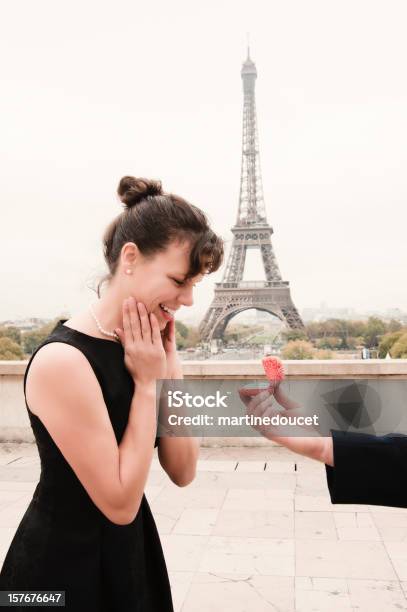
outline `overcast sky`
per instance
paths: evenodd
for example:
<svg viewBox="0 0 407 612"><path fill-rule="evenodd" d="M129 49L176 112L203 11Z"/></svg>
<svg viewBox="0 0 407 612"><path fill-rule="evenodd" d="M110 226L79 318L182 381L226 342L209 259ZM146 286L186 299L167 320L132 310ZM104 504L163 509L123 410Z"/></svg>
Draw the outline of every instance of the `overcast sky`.
<svg viewBox="0 0 407 612"><path fill-rule="evenodd" d="M246 54L246 32L250 31L251 55L258 69L256 92L262 172L268 220L274 229L273 243L283 278L290 281L292 296L298 309L320 304L366 309L407 308L406 248L407 159L406 0L244 0L180 1L8 0L1 3L0 40L2 90L0 98L1 297L0 319L34 316L51 317L84 309L95 296L86 286L104 272L100 238L106 225L120 210L115 191L121 175L130 174L162 179L164 188L188 198L207 212L215 229L229 242L238 204L241 153L242 91L240 69ZM196 292L196 305L184 314L202 315L212 299L213 282L221 278L221 272L207 279ZM245 278L259 279L257 262L251 257Z"/></svg>

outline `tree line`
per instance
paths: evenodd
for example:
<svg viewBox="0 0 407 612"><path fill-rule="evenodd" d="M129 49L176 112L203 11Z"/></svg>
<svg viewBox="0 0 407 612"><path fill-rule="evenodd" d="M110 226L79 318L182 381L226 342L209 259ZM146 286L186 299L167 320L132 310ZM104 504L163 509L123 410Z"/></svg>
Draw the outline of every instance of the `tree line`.
<svg viewBox="0 0 407 612"><path fill-rule="evenodd" d="M282 351L282 356L287 359L293 359L332 358L332 351L341 351L360 350L364 347L370 349L377 349L379 358L385 358L388 354L393 358L407 358L407 327L403 327L399 321L393 320L387 322L377 317L372 316L366 321L358 321L339 319L330 319L325 321L308 323L303 330L288 330L282 334L286 344Z"/></svg>
<svg viewBox="0 0 407 612"><path fill-rule="evenodd" d="M59 320L57 317L56 319L37 329L23 332L17 327L12 327L0 326L0 360L26 360L51 332Z"/></svg>
<svg viewBox="0 0 407 612"><path fill-rule="evenodd" d="M12 327L0 326L0 360L21 360L28 359L39 345L44 341L51 332L60 318L59 316L52 321L43 326L33 330L22 332L18 327ZM176 341L178 349L184 349L196 346L199 342L199 334L197 328L188 326L180 321L176 321Z"/></svg>
<svg viewBox="0 0 407 612"><path fill-rule="evenodd" d="M386 322L377 317L369 317L368 321L356 321L340 319L331 319L319 322L310 322L301 330L288 330L282 333L282 338L286 345L282 349L282 357L288 359L310 359L314 358L327 359L332 358L335 351L359 350L363 347L371 349L377 349L379 357L384 359L389 353L392 358L407 358L407 327L395 320ZM60 319L56 319L37 329L24 332L15 327L0 326L0 360L20 360L29 358L37 347L45 340ZM200 341L197 327L189 326L180 321L176 321L176 342L178 350L196 347ZM230 328L230 333L226 330L226 340L230 342L242 342L255 333L261 331L261 326L244 325L244 326Z"/></svg>

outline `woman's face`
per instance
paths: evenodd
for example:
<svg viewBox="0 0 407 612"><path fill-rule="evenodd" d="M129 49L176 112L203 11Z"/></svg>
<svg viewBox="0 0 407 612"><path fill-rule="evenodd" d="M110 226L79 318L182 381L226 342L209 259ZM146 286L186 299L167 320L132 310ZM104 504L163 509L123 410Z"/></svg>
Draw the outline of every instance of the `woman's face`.
<svg viewBox="0 0 407 612"><path fill-rule="evenodd" d="M137 301L143 302L149 313L152 312L156 315L161 331L165 329L166 325L174 316L176 311L182 306L191 306L193 302L193 286L203 278L203 274L184 280L189 268L190 243L186 242L172 242L165 251L156 254L150 258L146 258L137 250L133 263L125 264L125 268L129 268L133 271L131 275L126 276L126 281L129 285L126 289Z"/></svg>

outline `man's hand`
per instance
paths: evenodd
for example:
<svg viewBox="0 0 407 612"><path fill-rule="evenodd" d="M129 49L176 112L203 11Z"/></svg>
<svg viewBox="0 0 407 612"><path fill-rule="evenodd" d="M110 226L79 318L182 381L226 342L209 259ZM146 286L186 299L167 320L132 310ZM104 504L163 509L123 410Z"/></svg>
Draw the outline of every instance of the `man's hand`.
<svg viewBox="0 0 407 612"><path fill-rule="evenodd" d="M294 452L322 462L328 465L334 466L333 449L333 442L331 436L325 437L310 435L306 437L301 435L301 431L314 429L310 426L306 426L302 427L298 426L289 429L289 435L287 435L287 428L280 426L264 425L252 426L265 437L278 443ZM305 416L300 404L292 400L277 385L273 388L270 388L258 394L247 403L242 399L246 406L246 413L263 418L275 416L279 414L282 416ZM274 397L285 410L280 410L272 404Z"/></svg>
<svg viewBox="0 0 407 612"><path fill-rule="evenodd" d="M272 390L267 389L257 394L247 402L243 398L241 394L240 396L246 407L246 414L250 416L251 415L264 419L264 417L271 418L281 413L283 411L274 405ZM258 424L260 425L252 425L252 428L258 431L265 437L269 437L274 435L278 435L278 428L270 425Z"/></svg>

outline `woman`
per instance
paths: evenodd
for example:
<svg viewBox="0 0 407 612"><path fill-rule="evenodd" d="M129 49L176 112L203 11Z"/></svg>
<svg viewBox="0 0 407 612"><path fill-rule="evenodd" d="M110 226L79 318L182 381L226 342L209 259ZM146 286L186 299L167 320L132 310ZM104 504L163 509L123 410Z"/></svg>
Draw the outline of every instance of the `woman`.
<svg viewBox="0 0 407 612"><path fill-rule="evenodd" d="M40 480L8 550L0 575L0 590L65 591L65 608L76 611L169 612L173 610L166 567L156 527L143 492L155 445L162 466L175 484L185 486L194 478L198 452L197 442L192 438L156 438L155 384L158 379L183 377L176 352L174 315L180 306L192 306L193 286L207 273L219 268L223 255L223 243L209 227L204 212L177 196L163 193L159 182L124 176L117 190L125 208L106 230L104 237L104 256L109 269L107 289L97 303L77 316L59 323L30 359L24 379L26 405L41 459Z"/></svg>
<svg viewBox="0 0 407 612"><path fill-rule="evenodd" d="M264 437L274 441L297 453L319 461L325 464L328 489L332 503L365 504L407 508L407 502L407 436L400 434L390 434L379 436L362 433L331 430L331 436L321 437L312 434L312 429L308 427L308 437L298 436L298 430L294 436L284 436L274 427L257 427ZM301 406L287 397L280 387L280 383L275 383L271 393L264 391L253 398L247 408L247 413L262 417L267 416L271 417L277 414L288 416L301 415ZM282 413L273 404L273 398L286 410Z"/></svg>

